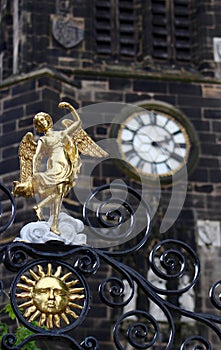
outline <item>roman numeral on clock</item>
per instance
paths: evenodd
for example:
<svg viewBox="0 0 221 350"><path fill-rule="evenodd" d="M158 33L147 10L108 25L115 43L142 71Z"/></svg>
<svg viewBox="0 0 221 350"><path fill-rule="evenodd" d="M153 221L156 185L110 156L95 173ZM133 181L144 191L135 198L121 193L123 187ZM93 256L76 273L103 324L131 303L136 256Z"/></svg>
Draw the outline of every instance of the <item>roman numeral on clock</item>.
<svg viewBox="0 0 221 350"><path fill-rule="evenodd" d="M174 136L180 134L181 132L180 128L179 130L178 130L174 132L173 133Z"/></svg>
<svg viewBox="0 0 221 350"><path fill-rule="evenodd" d="M137 169L138 168L142 170L143 170L144 167L146 163L145 161L140 159L137 165Z"/></svg>
<svg viewBox="0 0 221 350"><path fill-rule="evenodd" d="M132 149L126 152L125 151L126 158L127 156L128 161L132 161L131 160L136 157L137 159L137 155L133 148Z"/></svg>
<svg viewBox="0 0 221 350"><path fill-rule="evenodd" d="M166 161L165 164L167 168L168 171L171 171L171 167L170 166Z"/></svg>
<svg viewBox="0 0 221 350"><path fill-rule="evenodd" d="M183 158L183 157L178 154L174 152L170 154L170 157L177 161L177 162L182 163L184 159Z"/></svg>
<svg viewBox="0 0 221 350"><path fill-rule="evenodd" d="M151 165L151 169L153 174L157 174L158 173L157 170L157 165L154 161Z"/></svg>
<svg viewBox="0 0 221 350"><path fill-rule="evenodd" d="M175 147L185 149L187 147L186 144L187 143L175 143Z"/></svg>
<svg viewBox="0 0 221 350"><path fill-rule="evenodd" d="M121 142L123 146L124 145L130 145L132 148L132 140L123 140L123 138Z"/></svg>
<svg viewBox="0 0 221 350"><path fill-rule="evenodd" d="M151 112L149 116L150 118L150 122L152 125L156 125L157 123L156 115L152 112Z"/></svg>
<svg viewBox="0 0 221 350"><path fill-rule="evenodd" d="M128 130L133 133L137 130L136 129L133 125L128 124L124 126L126 127L123 129Z"/></svg>
<svg viewBox="0 0 221 350"><path fill-rule="evenodd" d="M136 118L136 120L139 124L141 127L145 125L141 117L138 115Z"/></svg>

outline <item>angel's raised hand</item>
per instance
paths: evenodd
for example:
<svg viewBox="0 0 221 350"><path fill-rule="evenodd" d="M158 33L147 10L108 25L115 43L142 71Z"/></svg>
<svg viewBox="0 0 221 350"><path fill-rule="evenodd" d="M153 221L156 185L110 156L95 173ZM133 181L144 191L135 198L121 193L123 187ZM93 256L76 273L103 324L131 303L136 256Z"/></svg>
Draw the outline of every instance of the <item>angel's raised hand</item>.
<svg viewBox="0 0 221 350"><path fill-rule="evenodd" d="M66 102L60 102L58 105L59 108L63 108L72 109L72 107L70 103Z"/></svg>
<svg viewBox="0 0 221 350"><path fill-rule="evenodd" d="M67 102L60 102L58 106L60 108L65 108L69 109L69 110L72 114L75 120L80 121L80 118L74 107L69 103Z"/></svg>

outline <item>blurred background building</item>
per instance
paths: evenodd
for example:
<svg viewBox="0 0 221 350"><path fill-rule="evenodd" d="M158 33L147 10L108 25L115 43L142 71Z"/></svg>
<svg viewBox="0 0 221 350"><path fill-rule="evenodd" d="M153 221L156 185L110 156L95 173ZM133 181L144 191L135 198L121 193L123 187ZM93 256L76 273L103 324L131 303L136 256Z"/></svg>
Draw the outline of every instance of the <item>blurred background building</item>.
<svg viewBox="0 0 221 350"><path fill-rule="evenodd" d="M46 111L57 121L65 113L57 108L59 101L68 101L76 108L81 108L98 103L117 102L140 106L145 109L150 107L179 121L189 136L191 154L187 160L188 172L187 190L179 180L171 182L162 180L160 188L160 196L155 195L154 185L147 180L145 189L146 197L154 213L151 239L176 238L189 243L199 255L202 266L201 278L195 290L190 292L189 300L174 300L181 305L189 305L193 310L216 313L207 297L211 284L220 279L220 270L221 164L221 6L220 0L55 0L35 1L27 0L0 0L0 181L11 189L13 181L19 179L18 146L25 133L33 130L33 116L40 111ZM139 191L142 185L135 171L125 167L125 159L116 163L113 159L105 159L94 168L90 178L92 189L120 178ZM2 237L4 243L16 236L23 225L35 219L32 207L33 201L16 198L17 213L15 222L8 233ZM187 192L181 211L171 227L160 235L160 227L174 191L178 197L182 191ZM96 330L107 349L111 348L111 328L98 329L102 322L111 322L113 314L99 307L99 301L95 301L98 315L92 316L101 320L95 326L87 325ZM97 141L110 138L115 131L112 125L104 124L90 127L89 133ZM191 333L196 324L178 320L177 329L180 334ZM143 256L148 257L148 246L132 262L139 269L148 269L143 264ZM79 218L82 208L72 193L68 203ZM212 332L208 336L215 349L219 349L219 342ZM79 180L78 187L84 189L84 175ZM142 295L138 295L138 302L142 305ZM163 345L155 349L164 349ZM173 202L174 210L177 202ZM204 333L209 331L201 328Z"/></svg>

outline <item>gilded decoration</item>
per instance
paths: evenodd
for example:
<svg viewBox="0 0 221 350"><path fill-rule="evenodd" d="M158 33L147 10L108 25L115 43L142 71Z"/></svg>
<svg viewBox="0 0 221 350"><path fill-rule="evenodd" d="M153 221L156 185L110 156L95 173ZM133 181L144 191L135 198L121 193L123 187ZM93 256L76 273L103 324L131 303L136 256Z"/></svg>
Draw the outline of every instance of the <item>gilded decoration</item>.
<svg viewBox="0 0 221 350"><path fill-rule="evenodd" d="M36 143L34 136L31 132L26 133L21 142L19 148L20 170L20 181L14 181L14 187L13 194L28 197L32 197L37 194L41 199L34 208L38 220L43 220L42 210L46 207L50 206L50 215L52 219L50 223L50 229L54 234L61 235L58 226L58 221L63 197L67 195L70 189L75 185L76 179L81 167L81 154L93 157L107 157L108 153L96 144L82 128L80 118L73 106L66 102L61 102L58 107L69 109L75 121L68 119L62 121L63 130L55 131L53 128L53 122L51 117L48 113L42 112L36 114L34 118L34 126L37 131L43 134ZM41 167L46 163L44 171Z"/></svg>
<svg viewBox="0 0 221 350"><path fill-rule="evenodd" d="M19 306L20 309L25 311L23 315L29 322L38 321L38 326L41 327L46 326L49 330L54 327L59 328L61 327L61 320L63 320L66 325L70 324L69 316L75 319L79 317L77 310L83 309L82 302L85 298L83 287L78 287L79 281L78 279L72 279L72 272L69 272L62 275L62 266L57 266L55 273L53 273L52 263L48 263L47 268L47 273L41 265L37 265L36 271L29 269L28 277L26 274L21 276L21 281L17 285L18 294L16 292L16 298L24 301Z"/></svg>

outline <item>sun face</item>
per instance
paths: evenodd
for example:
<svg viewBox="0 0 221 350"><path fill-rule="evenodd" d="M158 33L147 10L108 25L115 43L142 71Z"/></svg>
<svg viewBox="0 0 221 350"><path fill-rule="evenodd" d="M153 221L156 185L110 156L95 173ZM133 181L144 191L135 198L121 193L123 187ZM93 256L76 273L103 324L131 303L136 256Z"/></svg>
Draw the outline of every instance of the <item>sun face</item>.
<svg viewBox="0 0 221 350"><path fill-rule="evenodd" d="M23 274L20 279L26 283L18 283L16 288L24 291L16 294L16 298L26 300L26 301L19 305L19 308L25 310L23 315L30 322L37 320L40 327L45 326L50 329L54 327L61 328L61 319L68 325L71 323L67 315L72 316L75 320L79 317L77 313L71 309L81 309L84 307L74 302L85 298L83 292L85 288L79 287L72 288L79 283L79 280L69 280L73 272L69 272L62 276L61 277L62 269L59 265L53 275L52 266L49 262L47 268L47 272L45 273L41 265L37 265L37 273L30 269L29 272L32 279Z"/></svg>

